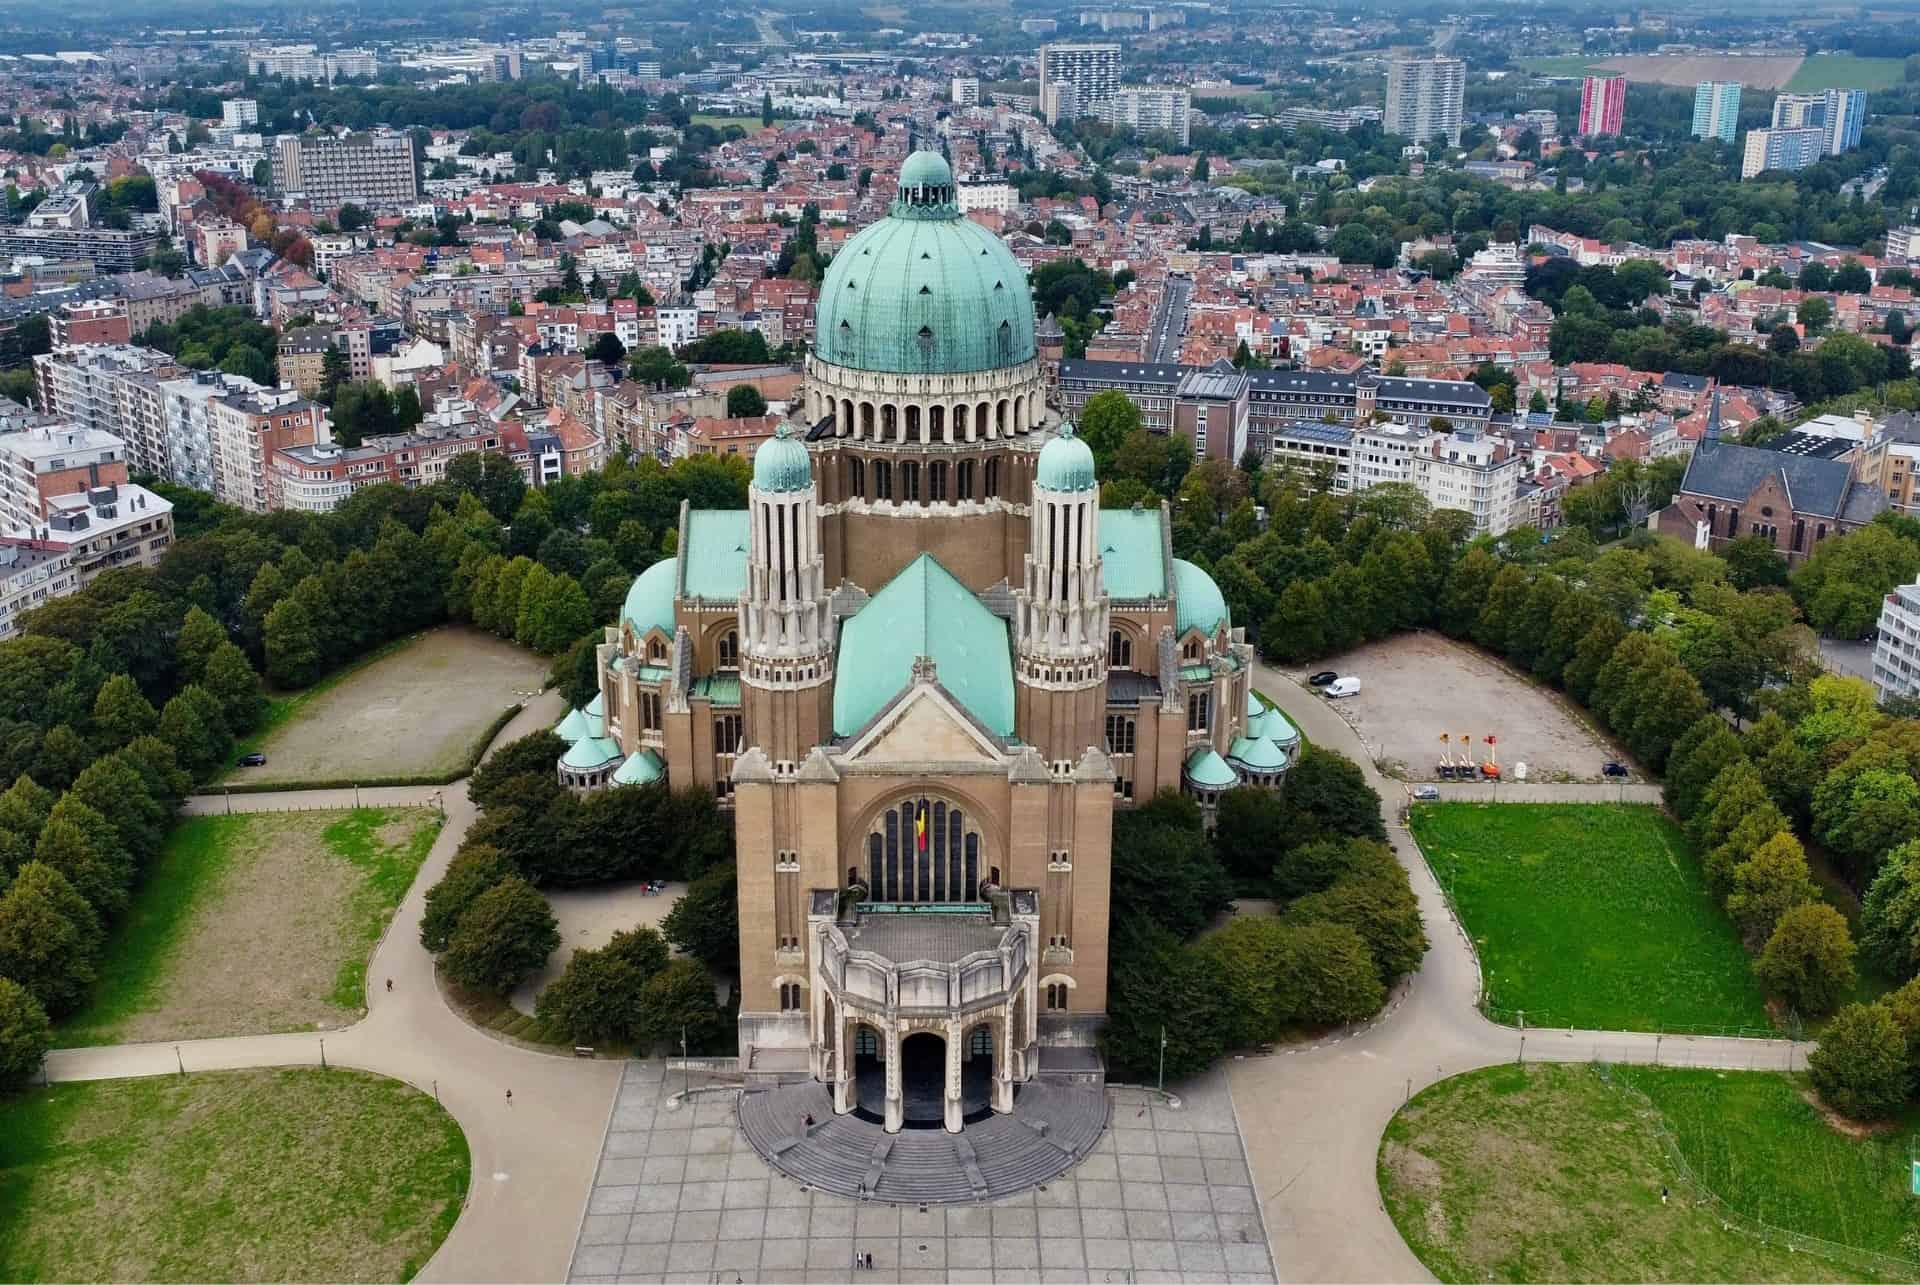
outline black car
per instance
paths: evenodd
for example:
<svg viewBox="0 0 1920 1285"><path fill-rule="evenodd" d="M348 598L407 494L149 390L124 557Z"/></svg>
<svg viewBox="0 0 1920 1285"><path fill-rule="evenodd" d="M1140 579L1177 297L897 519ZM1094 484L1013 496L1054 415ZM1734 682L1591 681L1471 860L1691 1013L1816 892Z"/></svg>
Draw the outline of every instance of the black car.
<svg viewBox="0 0 1920 1285"><path fill-rule="evenodd" d="M1308 685L1316 687L1326 687L1337 680L1338 674L1334 671L1320 671L1308 676Z"/></svg>
<svg viewBox="0 0 1920 1285"><path fill-rule="evenodd" d="M1629 775L1629 769L1622 763L1612 760L1607 760L1603 766L1603 775L1607 777L1624 777Z"/></svg>
<svg viewBox="0 0 1920 1285"><path fill-rule="evenodd" d="M240 760L240 766L255 767L267 765L267 758L264 753L254 752L243 756Z"/></svg>

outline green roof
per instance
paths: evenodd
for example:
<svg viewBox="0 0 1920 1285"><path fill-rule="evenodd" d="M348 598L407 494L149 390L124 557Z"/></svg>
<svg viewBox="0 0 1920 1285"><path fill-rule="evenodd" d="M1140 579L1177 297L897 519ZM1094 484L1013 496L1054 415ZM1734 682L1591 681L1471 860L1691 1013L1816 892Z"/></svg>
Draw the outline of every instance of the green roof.
<svg viewBox="0 0 1920 1285"><path fill-rule="evenodd" d="M1194 563L1174 558L1173 565L1177 602L1176 634L1183 635L1195 627L1211 636L1219 628L1230 625L1228 611L1223 595L1212 578Z"/></svg>
<svg viewBox="0 0 1920 1285"><path fill-rule="evenodd" d="M1108 509L1100 511L1099 530L1102 547L1102 579L1111 598L1125 600L1167 598L1162 527L1162 512L1158 506L1151 509Z"/></svg>
<svg viewBox="0 0 1920 1285"><path fill-rule="evenodd" d="M591 725L586 715L579 709L572 709L553 729L553 733L571 745L590 734Z"/></svg>
<svg viewBox="0 0 1920 1285"><path fill-rule="evenodd" d="M589 736L581 739L571 746L561 760L563 766L577 770L589 770L598 768L621 757L621 751L614 741L598 736Z"/></svg>
<svg viewBox="0 0 1920 1285"><path fill-rule="evenodd" d="M590 718L599 718L604 716L604 704L603 693L597 693L583 709L584 714Z"/></svg>
<svg viewBox="0 0 1920 1285"><path fill-rule="evenodd" d="M713 706L736 707L741 704L741 681L738 675L729 673L697 678L692 684L690 696L695 699L706 697Z"/></svg>
<svg viewBox="0 0 1920 1285"><path fill-rule="evenodd" d="M688 515L687 547L681 551L681 563L685 569L682 591L685 596L713 600L730 601L738 598L746 591L750 530L748 511L743 510L691 510Z"/></svg>
<svg viewBox="0 0 1920 1285"><path fill-rule="evenodd" d="M1014 691L1008 627L930 555L921 554L842 626L834 699L834 734L847 737L859 731L910 682L914 661L922 655L934 658L939 683L991 732L1004 738L1014 731Z"/></svg>
<svg viewBox="0 0 1920 1285"><path fill-rule="evenodd" d="M1247 735L1270 739L1280 746L1287 747L1297 742L1299 735L1297 730L1277 708L1269 708L1249 718L1247 725Z"/></svg>
<svg viewBox="0 0 1920 1285"><path fill-rule="evenodd" d="M1271 741L1263 737L1239 737L1234 740L1229 751L1229 757L1258 771L1272 771L1284 768L1287 763L1287 756Z"/></svg>
<svg viewBox="0 0 1920 1285"><path fill-rule="evenodd" d="M1076 435L1071 421L1062 424L1056 434L1041 450L1037 465L1035 485L1058 492L1077 492L1091 490L1097 486L1094 457L1088 445Z"/></svg>
<svg viewBox="0 0 1920 1285"><path fill-rule="evenodd" d="M654 783L662 778L665 772L665 764L657 754L649 749L629 756L612 775L611 782L616 785L642 785Z"/></svg>
<svg viewBox="0 0 1920 1285"><path fill-rule="evenodd" d="M1257 694L1249 687L1246 709L1246 716L1250 719L1262 712L1265 707Z"/></svg>
<svg viewBox="0 0 1920 1285"><path fill-rule="evenodd" d="M666 559L646 568L635 580L629 590L622 608L622 619L631 624L635 634L642 637L657 627L671 638L675 630L674 602L675 560Z"/></svg>
<svg viewBox="0 0 1920 1285"><path fill-rule="evenodd" d="M1211 668L1208 664L1184 665L1180 670L1182 679L1188 682L1203 682L1210 681L1212 674Z"/></svg>
<svg viewBox="0 0 1920 1285"><path fill-rule="evenodd" d="M955 182L951 170L945 159L937 152L923 149L912 152L903 164L899 176L898 187L903 190L919 187L950 186Z"/></svg>
<svg viewBox="0 0 1920 1285"><path fill-rule="evenodd" d="M763 492L795 492L807 490L812 484L810 460L807 449L788 424L781 422L772 438L762 443L753 457L753 486Z"/></svg>
<svg viewBox="0 0 1920 1285"><path fill-rule="evenodd" d="M815 353L824 360L863 371L923 374L960 373L1004 368L1032 360L1036 354L1033 300L1026 272L1000 237L965 217L949 202L909 209L897 201L891 214L852 236L830 262L816 306ZM953 180L937 157L941 175L916 157L903 170L903 178L917 174L935 186L950 186Z"/></svg>
<svg viewBox="0 0 1920 1285"><path fill-rule="evenodd" d="M1238 776L1218 754L1210 748L1201 747L1186 759L1185 774L1188 780L1204 788L1216 789L1232 787L1240 782Z"/></svg>

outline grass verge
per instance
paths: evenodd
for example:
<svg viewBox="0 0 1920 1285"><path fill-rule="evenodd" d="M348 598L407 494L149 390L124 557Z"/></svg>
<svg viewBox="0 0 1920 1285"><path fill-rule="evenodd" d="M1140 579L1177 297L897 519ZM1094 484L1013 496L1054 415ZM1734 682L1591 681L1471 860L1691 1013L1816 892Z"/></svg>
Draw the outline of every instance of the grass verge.
<svg viewBox="0 0 1920 1285"><path fill-rule="evenodd" d="M12 1281L406 1281L420 1269L454 1224L468 1191L471 1158L462 1131L432 1098L404 1083L354 1071L299 1068L54 1085L0 1101L0 1279Z"/></svg>
<svg viewBox="0 0 1920 1285"><path fill-rule="evenodd" d="M1772 1030L1764 998L1733 925L1705 889L1697 857L1683 832L1656 807L1630 804L1492 804L1438 803L1414 806L1411 827L1438 881L1447 889L1479 951L1488 1006L1502 1015L1524 1009L1527 1025L1628 1030Z"/></svg>
<svg viewBox="0 0 1920 1285"><path fill-rule="evenodd" d="M466 990L441 979L442 992L449 1002L469 1023L483 1030L515 1042L554 1049L571 1049L575 1046L565 1032L517 1009L504 997Z"/></svg>
<svg viewBox="0 0 1920 1285"><path fill-rule="evenodd" d="M1413 1252L1443 1281L1759 1281L1911 1279L1912 1266L1872 1257L1898 1250L1914 1216L1904 1208L1906 1136L1858 1140L1833 1132L1800 1096L1801 1077L1767 1073L1536 1065L1495 1067L1446 1080L1420 1093L1389 1124L1379 1153L1378 1174L1385 1205ZM1836 1243L1828 1249L1797 1238L1812 1236Z"/></svg>
<svg viewBox="0 0 1920 1285"><path fill-rule="evenodd" d="M398 808L182 818L108 948L89 1005L54 1032L62 1046L254 1033L339 1025L363 1012L365 972L371 951L415 878L443 822L437 811Z"/></svg>

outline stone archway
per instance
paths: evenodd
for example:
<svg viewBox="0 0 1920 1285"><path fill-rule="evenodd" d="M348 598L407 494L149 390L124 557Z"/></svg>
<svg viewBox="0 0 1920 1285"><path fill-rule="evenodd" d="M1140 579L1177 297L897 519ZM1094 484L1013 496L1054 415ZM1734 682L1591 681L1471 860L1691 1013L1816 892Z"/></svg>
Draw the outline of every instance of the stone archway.
<svg viewBox="0 0 1920 1285"><path fill-rule="evenodd" d="M899 1043L899 1076L904 1128L945 1128L945 1119L948 1054L946 1037L935 1031L920 1030L905 1036Z"/></svg>
<svg viewBox="0 0 1920 1285"><path fill-rule="evenodd" d="M847 1053L851 1060L855 1102L860 1113L871 1120L884 1120L886 1105L886 1038L876 1027L864 1022L857 1022L851 1028Z"/></svg>

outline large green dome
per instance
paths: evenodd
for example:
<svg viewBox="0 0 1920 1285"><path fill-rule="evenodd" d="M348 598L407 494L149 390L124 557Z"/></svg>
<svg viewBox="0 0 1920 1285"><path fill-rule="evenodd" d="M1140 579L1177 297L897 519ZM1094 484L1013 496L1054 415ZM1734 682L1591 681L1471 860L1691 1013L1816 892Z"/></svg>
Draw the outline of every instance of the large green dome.
<svg viewBox="0 0 1920 1285"><path fill-rule="evenodd" d="M622 618L632 626L635 637L644 637L651 629L658 628L671 637L675 632L674 604L675 600L676 564L674 558L667 558L650 566L637 577L630 588L623 605Z"/></svg>
<svg viewBox="0 0 1920 1285"><path fill-rule="evenodd" d="M1229 612L1223 596L1214 580L1201 568L1187 560L1173 559L1174 588L1177 599L1176 633L1182 636L1195 627L1210 636L1221 627L1229 627Z"/></svg>
<svg viewBox="0 0 1920 1285"><path fill-rule="evenodd" d="M860 370L891 373L960 374L1018 365L1036 356L1033 306L1026 273L1002 240L958 212L950 169L936 153L916 152L903 164L899 193L888 216L853 236L834 257L827 272L816 309L815 351L823 360Z"/></svg>

